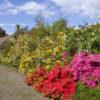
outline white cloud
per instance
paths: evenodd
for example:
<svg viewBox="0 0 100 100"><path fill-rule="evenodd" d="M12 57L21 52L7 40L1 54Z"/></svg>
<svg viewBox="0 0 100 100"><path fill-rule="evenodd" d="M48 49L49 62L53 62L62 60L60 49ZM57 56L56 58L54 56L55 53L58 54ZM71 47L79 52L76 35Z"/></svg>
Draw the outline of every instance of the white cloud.
<svg viewBox="0 0 100 100"><path fill-rule="evenodd" d="M14 23L0 23L0 26L3 27L11 27L9 26L13 27L11 26L15 27L17 25ZM23 23L17 23L21 25L21 26L25 26L25 24Z"/></svg>
<svg viewBox="0 0 100 100"><path fill-rule="evenodd" d="M3 0L6 1L2 3L0 7L1 8L8 8L13 6L13 4L7 0Z"/></svg>
<svg viewBox="0 0 100 100"><path fill-rule="evenodd" d="M100 0L50 0L53 2L60 7L61 7L62 11L66 13L80 14L80 15L84 16L95 17L100 16Z"/></svg>
<svg viewBox="0 0 100 100"><path fill-rule="evenodd" d="M17 14L18 10L17 12L17 7L10 2L11 1L5 0L2 4L1 2L0 9L0 13L5 14Z"/></svg>
<svg viewBox="0 0 100 100"><path fill-rule="evenodd" d="M30 15L38 15L36 14L41 13L46 17L48 15L53 15L54 14L52 9L52 12L49 8L48 10L48 6L45 4L41 4L34 1L29 1L20 5L15 5L10 2L10 1L7 0L1 4L0 7L0 13L9 14L15 14L13 15L23 12Z"/></svg>
<svg viewBox="0 0 100 100"><path fill-rule="evenodd" d="M32 2L27 2L20 6L19 7L20 10L25 11L29 11L33 10L37 11L41 9L42 10L46 9L46 6L41 4L39 4L35 2L30 1Z"/></svg>
<svg viewBox="0 0 100 100"><path fill-rule="evenodd" d="M33 1L28 1L22 4L18 5L12 4L13 3L9 1L11 0L5 0L2 4L1 2L0 9L0 15L3 14L11 14L15 15L20 13L22 12L33 16L38 14L39 13L43 14L43 16L47 17L59 15L63 14L64 15L72 14L76 14L87 17L100 17L100 0L46 0L46 2L41 3ZM54 4L51 3L53 2ZM61 8L58 8L59 7Z"/></svg>
<svg viewBox="0 0 100 100"><path fill-rule="evenodd" d="M0 23L0 27L4 27L4 24Z"/></svg>
<svg viewBox="0 0 100 100"><path fill-rule="evenodd" d="M10 9L9 8L8 13L11 14L15 15L19 13L18 9Z"/></svg>

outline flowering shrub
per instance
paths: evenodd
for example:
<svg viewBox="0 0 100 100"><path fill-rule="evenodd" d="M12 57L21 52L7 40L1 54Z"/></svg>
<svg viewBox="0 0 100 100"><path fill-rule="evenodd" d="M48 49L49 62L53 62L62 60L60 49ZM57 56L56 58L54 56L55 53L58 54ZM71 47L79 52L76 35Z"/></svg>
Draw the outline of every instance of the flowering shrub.
<svg viewBox="0 0 100 100"><path fill-rule="evenodd" d="M79 80L85 84L86 84L90 87L96 87L98 83L100 80L100 55L98 54L89 54L85 52L81 52L77 54L76 54L73 59L71 63L73 71L74 76L74 80L78 81Z"/></svg>
<svg viewBox="0 0 100 100"><path fill-rule="evenodd" d="M34 74L26 78L26 82L30 85L32 85L37 91L42 92L45 96L50 97L54 98L52 99L61 98L61 100L72 99L73 95L75 92L75 85L71 71L71 68L66 66L64 67L58 66L58 65L54 67L54 69L49 72L45 73L46 72L42 69L40 69L36 70ZM34 83L35 81L35 85Z"/></svg>
<svg viewBox="0 0 100 100"><path fill-rule="evenodd" d="M35 69L35 70L32 74L28 75L26 79L26 83L34 88L39 92L43 93L45 96L50 97L54 99L60 98L62 100L72 99L73 96L75 92L75 81L78 82L80 81L90 87L95 87L99 84L100 78L100 55L98 54L89 54L86 52L82 52L75 54L75 55L72 60L70 65L72 66L70 67L68 67L68 63L66 63L66 58L68 54L66 51L63 51L61 55L62 59L62 63L64 60L64 66L61 66L60 61L56 61L56 65L54 67L51 71L48 71L40 67Z"/></svg>
<svg viewBox="0 0 100 100"><path fill-rule="evenodd" d="M27 43L27 47L26 50L27 50L26 52L22 52L20 56L19 63L19 69L21 72L25 72L23 71L27 72L31 68L33 67L34 68L38 65L40 65L44 67L49 70L52 69L53 65L59 62L61 64L62 64L61 59L62 61L61 57L62 59L62 54L61 56L60 54L64 48L63 49L64 45L64 39L63 41L64 33L62 32L58 32L60 33L56 33L56 37L50 36L46 36L41 39L37 40L37 37L31 38L35 40L33 41L31 41L32 42L36 41L36 45L35 50L34 48L31 52L29 49L31 48L29 46L30 42L28 42ZM27 41L30 41L29 40L27 39ZM63 59L65 58L63 56ZM63 55L64 56L64 53Z"/></svg>
<svg viewBox="0 0 100 100"><path fill-rule="evenodd" d="M34 62L34 57L32 53L28 52L27 52L23 54L22 54L19 61L20 61L19 64L19 71L23 73L24 72L28 72L31 68L32 70L34 66L33 65L35 61Z"/></svg>
<svg viewBox="0 0 100 100"><path fill-rule="evenodd" d="M25 80L26 83L31 86L32 85L34 85L38 82L42 81L44 78L45 73L46 75L46 70L41 68L36 68L34 72L30 74L28 74Z"/></svg>
<svg viewBox="0 0 100 100"><path fill-rule="evenodd" d="M38 24L29 31L26 31L25 34L20 33L19 31L19 35L15 37L11 36L9 40L10 41L5 42L5 46L4 44L0 45L1 49L0 50L0 63L4 64L8 64L19 68L20 72L28 72L27 78L26 79L26 83L31 86L32 86L37 89L37 91L41 92L45 95L49 97L49 96L55 99L56 98L61 98L62 100L68 98L72 98L73 95L75 91L75 85L74 81L86 84L85 86L94 87L95 87L99 84L100 78L100 43L99 39L100 27L100 23L94 24L96 25L87 26L83 26L78 29L76 29L73 27L69 27L65 21L61 19L56 22L53 23L53 25L43 25L43 23L38 25ZM96 54L88 54L87 51L90 53L98 53ZM41 66L44 68L39 68L36 66ZM81 52L76 54L75 54L76 52ZM69 65L72 67L68 67L68 63ZM82 51L86 51L86 52L82 52ZM70 65L69 63L71 61L71 63ZM73 58L74 53L75 55ZM71 58L73 59L72 62ZM55 67L53 66L56 65Z"/></svg>

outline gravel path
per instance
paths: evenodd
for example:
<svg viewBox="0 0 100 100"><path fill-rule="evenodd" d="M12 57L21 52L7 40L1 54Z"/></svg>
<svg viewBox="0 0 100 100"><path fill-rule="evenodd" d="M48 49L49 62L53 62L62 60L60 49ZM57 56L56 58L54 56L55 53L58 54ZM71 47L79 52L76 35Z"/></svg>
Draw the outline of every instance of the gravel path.
<svg viewBox="0 0 100 100"><path fill-rule="evenodd" d="M51 100L49 99L44 97L38 93L32 88L28 86L24 83L24 76L19 73L15 68L3 66L0 66L0 100Z"/></svg>
<svg viewBox="0 0 100 100"><path fill-rule="evenodd" d="M0 45L7 39L10 37L0 37Z"/></svg>

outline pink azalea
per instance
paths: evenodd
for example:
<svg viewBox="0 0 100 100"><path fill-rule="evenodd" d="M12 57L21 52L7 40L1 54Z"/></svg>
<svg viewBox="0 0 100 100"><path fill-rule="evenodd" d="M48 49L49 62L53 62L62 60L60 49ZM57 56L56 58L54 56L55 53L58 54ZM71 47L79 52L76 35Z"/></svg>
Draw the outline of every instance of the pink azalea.
<svg viewBox="0 0 100 100"><path fill-rule="evenodd" d="M72 71L73 69L74 80L78 81L78 80L86 84L90 87L94 87L97 86L98 81L96 80L100 80L100 55L98 54L89 54L85 52L82 52L75 54L75 57L74 55L72 62L71 60Z"/></svg>

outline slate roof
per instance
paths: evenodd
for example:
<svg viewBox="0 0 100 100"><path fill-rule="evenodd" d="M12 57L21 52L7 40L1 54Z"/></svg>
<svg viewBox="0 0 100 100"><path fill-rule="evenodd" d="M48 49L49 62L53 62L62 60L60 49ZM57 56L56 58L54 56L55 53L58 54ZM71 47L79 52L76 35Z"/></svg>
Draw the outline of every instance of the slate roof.
<svg viewBox="0 0 100 100"><path fill-rule="evenodd" d="M1 27L0 28L0 32L5 32Z"/></svg>

